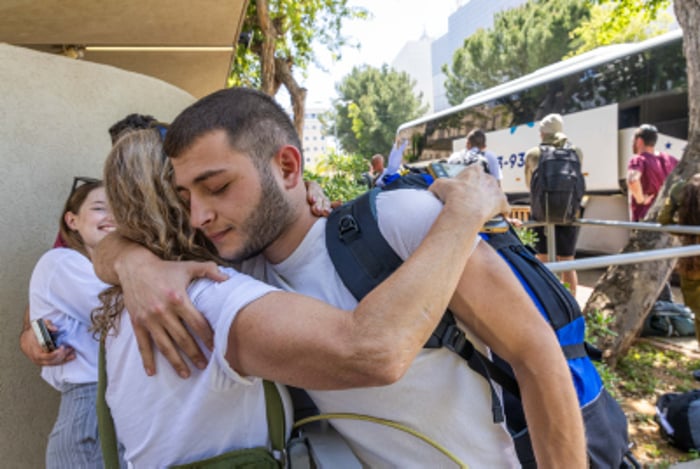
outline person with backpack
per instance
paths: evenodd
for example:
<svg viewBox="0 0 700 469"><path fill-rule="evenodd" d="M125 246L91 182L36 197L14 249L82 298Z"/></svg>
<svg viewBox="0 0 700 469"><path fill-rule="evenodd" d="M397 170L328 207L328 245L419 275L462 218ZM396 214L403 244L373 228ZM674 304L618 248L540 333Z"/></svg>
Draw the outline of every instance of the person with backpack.
<svg viewBox="0 0 700 469"><path fill-rule="evenodd" d="M553 113L544 117L539 124L541 143L527 152L525 158L525 182L530 190L531 220L541 222L555 223L555 249L557 261L565 261L574 260L579 227L567 224L578 217L585 188L585 184L581 167L583 159L582 151L570 143L563 131L563 120L560 114ZM539 259L545 263L548 259L548 252L545 226L532 228L538 236L535 247ZM575 270L562 272L561 278L575 297L579 278Z"/></svg>
<svg viewBox="0 0 700 469"><path fill-rule="evenodd" d="M219 254L229 259L249 258L241 268L283 288L314 296L344 309L353 309L358 302L338 277L325 247L326 219L316 219L300 208L305 196L301 190L301 156L298 139L288 116L271 97L254 90L233 87L203 98L175 118L166 137L165 150L174 167L173 184L191 210L190 223L207 235ZM283 324L295 324L295 317L283 308L264 314L246 316L241 344L235 343L237 353L247 353L247 374L275 373L282 383L301 379L301 373L319 380L328 373L335 379L306 387L321 412L347 412L391 420L419 432L448 449L469 467L520 467L512 439L497 412L499 388L468 367L464 359L446 348L420 350L402 360L406 370L388 373L382 385L350 373L350 368L312 353L316 343L348 347L338 331L324 330L314 321L301 323L308 339L297 333L284 335ZM584 428L571 375L557 338L505 262L487 244L478 241L455 287L450 307L482 353L490 353L487 345L511 364L517 376L537 460L542 467L586 467ZM171 337L181 342L190 335L179 318L184 318L192 330L201 330L201 318L186 301L185 287L192 275L185 265L154 260L142 249L114 236L100 247L97 273L114 283L122 283L127 308L149 353L151 334L170 362L178 352ZM368 467L445 467L445 457L388 426L333 418L330 423L343 435ZM409 259L443 208L439 201L425 190L384 191L377 201L378 221L403 257ZM491 205L503 197L494 180L475 167L466 169L458 176L479 184L464 191L462 203L474 211L475 219L465 226L477 231L495 211L506 212L508 207ZM394 353L369 345L367 356L357 358L356 366L376 367ZM388 324L380 330L367 328L368 337L402 337L406 326ZM421 305L434 295L394 294L390 304ZM463 227L444 236L445 250L465 242ZM427 261L422 281L453 264ZM492 192L477 189L482 185L491 188ZM313 368L314 372L303 371L303 365ZM154 313L148 305L159 305Z"/></svg>
<svg viewBox="0 0 700 469"><path fill-rule="evenodd" d="M425 267L432 257L441 264L452 259L457 265L467 260L473 240L469 236L444 249L439 231L452 232L473 217L462 201L466 192L455 185L437 190L449 206L408 266L377 289L353 311L342 310L303 295L282 291L224 266L228 264L208 249L204 237L189 225L186 210L168 181L170 161L163 156L160 135L152 129L131 132L118 141L105 161L106 193L121 235L146 247L161 259L214 261L229 278L221 283L199 278L186 291L216 331L208 365L185 380L165 364L165 357L158 356L158 374L151 378L142 371L136 341L118 286L104 291L100 296L101 304L92 317L96 331L104 337L106 389L104 398L109 407L118 440L124 444L126 460L135 467L168 467L198 460L196 467L208 467L202 460L216 458L221 467L235 467L243 458L256 457L247 467L269 467L270 456L263 446L273 437L271 422L266 429L266 405L269 392L263 377L311 387L343 388L346 381L334 378L338 370L323 366L329 360L345 370L356 370L369 385L383 368L379 343L370 339L382 334L381 341L405 351L414 340L419 349L423 341L411 338L420 329L432 330L452 293L449 285L455 282L462 270ZM259 344L260 350L246 340L247 328L254 324L264 329L265 344ZM432 298L412 305L391 299L396 293L405 297L421 289ZM388 319L402 330L405 340L379 332L387 326L381 323ZM272 362L265 354L286 353L275 371L264 364ZM287 433L291 424L290 411L281 427ZM278 398L291 409L283 389ZM319 333L333 340L312 340ZM280 339L280 335L292 338L291 345ZM421 271L430 276L430 283L420 277ZM312 359L325 373L307 363ZM363 348L371 354L363 359ZM296 343L296 353L289 349Z"/></svg>

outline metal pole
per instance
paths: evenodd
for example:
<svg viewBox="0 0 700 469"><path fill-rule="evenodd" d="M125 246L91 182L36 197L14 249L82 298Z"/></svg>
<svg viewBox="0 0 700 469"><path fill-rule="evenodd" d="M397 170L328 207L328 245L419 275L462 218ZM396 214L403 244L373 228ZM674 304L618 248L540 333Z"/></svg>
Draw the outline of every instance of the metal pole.
<svg viewBox="0 0 700 469"><path fill-rule="evenodd" d="M547 223L545 227L547 240L547 248L548 258L549 262L556 262L556 254L555 225L551 223Z"/></svg>
<svg viewBox="0 0 700 469"><path fill-rule="evenodd" d="M607 220L587 219L579 219L571 224L580 226L589 225L603 226L615 228L631 229L649 231L666 232L670 234L700 234L700 226L680 225L663 225L659 223L637 222Z"/></svg>
<svg viewBox="0 0 700 469"><path fill-rule="evenodd" d="M606 268L612 265L632 264L649 261L664 260L669 258L684 257L700 255L700 245L692 245L688 246L668 248L603 256L599 256L590 258L550 263L545 264L551 271L557 273L572 270L586 270L599 268L603 267Z"/></svg>

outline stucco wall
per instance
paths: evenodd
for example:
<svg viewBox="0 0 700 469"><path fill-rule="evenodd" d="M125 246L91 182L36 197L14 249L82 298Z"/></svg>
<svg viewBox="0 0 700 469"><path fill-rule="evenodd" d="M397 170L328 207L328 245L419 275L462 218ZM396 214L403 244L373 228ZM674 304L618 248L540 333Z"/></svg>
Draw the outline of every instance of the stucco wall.
<svg viewBox="0 0 700 469"><path fill-rule="evenodd" d="M193 97L181 90L156 79L110 67L0 44L0 266L0 371L0 459L3 467L30 468L43 467L45 443L57 413L58 394L39 377L39 370L22 355L18 347L18 337L27 300L27 287L33 266L42 253L51 246L56 235L58 216L75 175L100 177L104 160L110 148L108 129L114 122L133 112L150 114L164 121L172 120L177 113L193 101Z"/></svg>

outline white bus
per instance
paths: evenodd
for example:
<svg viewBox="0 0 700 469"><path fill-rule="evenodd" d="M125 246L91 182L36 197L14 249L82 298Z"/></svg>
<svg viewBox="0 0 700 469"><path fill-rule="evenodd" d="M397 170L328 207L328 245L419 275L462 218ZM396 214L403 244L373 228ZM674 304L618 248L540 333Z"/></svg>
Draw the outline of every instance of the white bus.
<svg viewBox="0 0 700 469"><path fill-rule="evenodd" d="M397 131L399 137L409 141L406 157L409 161L423 161L448 158L453 152L463 150L468 132L476 127L486 131L488 149L497 155L503 172L503 187L513 204L528 204L529 189L524 180L524 156L528 149L537 145L540 140L537 122L548 113L557 112L564 116L564 132L583 152L583 168L587 186L584 217L588 218L628 220L627 201L624 191L627 162L632 155L632 133L639 124L648 123L656 125L660 133L657 148L680 158L685 147L688 127L688 107L686 63L682 50L682 31L677 30L637 43L606 46L542 68L529 74L470 96L460 105L402 124ZM628 234L619 230L583 227L577 249L601 252L615 252L625 244Z"/></svg>

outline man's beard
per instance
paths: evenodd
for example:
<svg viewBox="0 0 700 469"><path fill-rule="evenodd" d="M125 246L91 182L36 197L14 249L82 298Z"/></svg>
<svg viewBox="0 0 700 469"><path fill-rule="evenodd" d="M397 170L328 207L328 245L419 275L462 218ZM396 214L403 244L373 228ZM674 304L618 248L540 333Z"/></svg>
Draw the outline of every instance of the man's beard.
<svg viewBox="0 0 700 469"><path fill-rule="evenodd" d="M262 164L262 168L258 168L261 190L260 200L248 218L240 227L240 231L243 237L244 243L240 250L233 255L231 261L238 262L252 258L262 253L270 244L274 242L291 223L293 216L293 211L276 182L268 165Z"/></svg>

